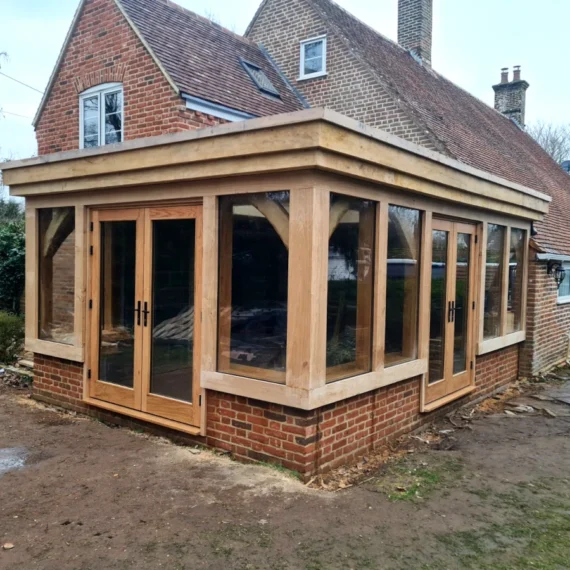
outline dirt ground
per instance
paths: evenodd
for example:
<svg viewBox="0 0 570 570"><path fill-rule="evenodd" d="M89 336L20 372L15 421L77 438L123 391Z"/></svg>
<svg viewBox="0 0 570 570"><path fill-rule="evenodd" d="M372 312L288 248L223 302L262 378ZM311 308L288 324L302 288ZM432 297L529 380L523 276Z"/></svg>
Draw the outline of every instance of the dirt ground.
<svg viewBox="0 0 570 570"><path fill-rule="evenodd" d="M33 403L24 391L0 387L0 569L112 570L199 569L245 570L414 569L570 569L570 417L563 415L564 403L557 402L562 412L506 414L501 403L492 401L481 408L486 412L454 418L426 436L406 440L398 456L379 469L358 468L368 473L357 485L348 477L348 488L329 491L309 488L286 473L264 466L246 466L204 450L199 452L133 431L113 428L90 419L66 415ZM352 472L341 472L327 481L329 486ZM444 429L443 441L433 435Z"/></svg>

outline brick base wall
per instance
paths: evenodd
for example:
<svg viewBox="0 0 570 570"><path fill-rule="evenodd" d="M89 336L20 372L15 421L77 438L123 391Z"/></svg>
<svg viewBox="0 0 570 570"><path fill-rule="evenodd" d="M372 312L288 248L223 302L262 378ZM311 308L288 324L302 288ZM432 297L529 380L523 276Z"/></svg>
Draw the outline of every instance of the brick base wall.
<svg viewBox="0 0 570 570"><path fill-rule="evenodd" d="M550 368L564 360L568 354L570 327L570 304L557 304L558 290L552 275L547 275L547 262L540 262L533 258L533 253L531 249L531 260L529 267L527 311L526 340L521 349L521 364L520 375L528 377L534 376Z"/></svg>
<svg viewBox="0 0 570 570"><path fill-rule="evenodd" d="M102 420L129 426L136 426L189 443L198 443L231 452L236 458L247 461L262 461L276 463L302 474L305 478L355 460L359 457L384 446L402 435L431 422L467 402L487 396L516 379L518 375L519 357L518 345L477 358L476 390L470 396L454 402L429 414L420 414L420 378L411 379L311 411L307 411L212 391L207 394L207 438L192 437L118 415L82 403L82 367L78 364L50 357L35 355L34 396L43 401L95 416Z"/></svg>

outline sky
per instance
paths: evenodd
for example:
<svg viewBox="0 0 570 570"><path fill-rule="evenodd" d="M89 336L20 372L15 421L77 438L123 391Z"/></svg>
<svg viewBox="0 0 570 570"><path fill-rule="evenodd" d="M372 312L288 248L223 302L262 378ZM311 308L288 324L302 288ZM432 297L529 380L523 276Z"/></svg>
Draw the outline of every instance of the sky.
<svg viewBox="0 0 570 570"><path fill-rule="evenodd" d="M527 124L539 121L570 123L570 73L566 71L568 36L568 0L434 0L434 42L432 58L434 69L492 106L494 95L491 86L499 81L501 68L522 65L522 76L531 84L527 94ZM41 91L45 89L79 0L0 0L0 52L8 52L8 60L0 63L0 71ZM41 94L0 74L0 158L25 158L36 154L35 136L31 123L41 99ZM243 33L261 0L178 0L179 4L202 15L214 16L221 24L239 33ZM342 6L389 38L397 40L397 0L337 0Z"/></svg>

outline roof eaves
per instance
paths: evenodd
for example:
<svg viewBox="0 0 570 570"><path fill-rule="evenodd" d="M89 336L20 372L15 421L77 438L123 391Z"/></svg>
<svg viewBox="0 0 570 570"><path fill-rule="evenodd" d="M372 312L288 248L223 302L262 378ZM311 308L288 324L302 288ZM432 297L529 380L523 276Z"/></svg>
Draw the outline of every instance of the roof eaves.
<svg viewBox="0 0 570 570"><path fill-rule="evenodd" d="M194 110L233 122L255 118L257 116L210 101L182 92L181 94L182 98L186 100L187 107Z"/></svg>

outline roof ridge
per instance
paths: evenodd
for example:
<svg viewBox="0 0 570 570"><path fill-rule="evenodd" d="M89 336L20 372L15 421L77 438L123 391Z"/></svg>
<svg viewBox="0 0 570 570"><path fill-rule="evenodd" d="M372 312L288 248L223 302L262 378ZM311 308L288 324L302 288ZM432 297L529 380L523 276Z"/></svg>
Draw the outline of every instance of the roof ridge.
<svg viewBox="0 0 570 570"><path fill-rule="evenodd" d="M239 34L212 20L205 16L199 14L171 0L155 0L161 2L168 7L179 11L191 17L193 17L218 29L249 45L257 45L252 40Z"/></svg>

